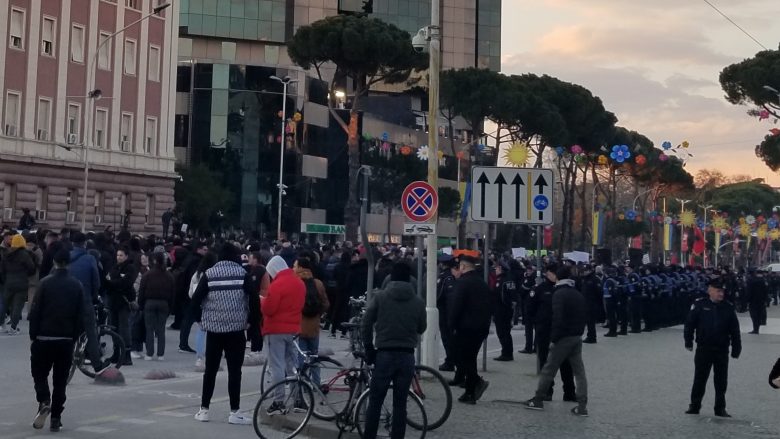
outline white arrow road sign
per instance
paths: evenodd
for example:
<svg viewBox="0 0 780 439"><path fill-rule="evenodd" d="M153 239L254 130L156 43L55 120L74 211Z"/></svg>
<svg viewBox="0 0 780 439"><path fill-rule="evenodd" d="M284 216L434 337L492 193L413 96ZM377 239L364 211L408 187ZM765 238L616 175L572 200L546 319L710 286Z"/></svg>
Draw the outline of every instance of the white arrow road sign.
<svg viewBox="0 0 780 439"><path fill-rule="evenodd" d="M552 169L483 167L477 166L472 168L472 176L471 217L475 221L540 225L549 225L553 223L553 195L554 181Z"/></svg>

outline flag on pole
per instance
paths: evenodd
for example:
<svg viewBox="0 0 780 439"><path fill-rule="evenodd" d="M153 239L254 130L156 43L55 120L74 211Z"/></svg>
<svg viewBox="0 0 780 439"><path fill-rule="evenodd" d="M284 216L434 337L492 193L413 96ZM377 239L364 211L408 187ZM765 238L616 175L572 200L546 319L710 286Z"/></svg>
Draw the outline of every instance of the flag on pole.
<svg viewBox="0 0 780 439"><path fill-rule="evenodd" d="M592 217L592 246L599 246L603 245L604 229L604 216L603 212L597 210L593 212Z"/></svg>
<svg viewBox="0 0 780 439"><path fill-rule="evenodd" d="M672 246L674 230L674 226L671 224L664 224L664 251L672 251Z"/></svg>
<svg viewBox="0 0 780 439"><path fill-rule="evenodd" d="M472 185L470 181L469 183L467 183L465 188L465 192L463 196L462 209L460 217L460 222L462 223L466 221L471 200Z"/></svg>

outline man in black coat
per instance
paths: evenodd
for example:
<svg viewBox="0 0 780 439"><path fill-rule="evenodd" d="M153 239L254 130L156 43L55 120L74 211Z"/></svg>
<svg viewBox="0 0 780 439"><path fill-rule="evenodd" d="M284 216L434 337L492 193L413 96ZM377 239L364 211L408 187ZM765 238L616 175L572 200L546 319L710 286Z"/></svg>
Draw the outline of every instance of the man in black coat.
<svg viewBox="0 0 780 439"><path fill-rule="evenodd" d="M46 277L40 282L32 304L30 313L31 371L35 385L36 399L39 405L33 424L34 429L42 429L47 416L51 413L50 430L54 432L61 430L61 416L66 398L66 386L73 355L74 342L83 331L87 311L80 282L68 274L67 268L70 258L69 251L62 249L53 257L54 269L51 275ZM49 388L48 376L52 371L52 393Z"/></svg>
<svg viewBox="0 0 780 439"><path fill-rule="evenodd" d="M585 265L582 270L581 285L581 291L586 301L587 317L587 330L586 337L582 342L592 344L597 342L596 325L599 319L599 315L603 313L603 295L601 289L601 283L595 274L592 265Z"/></svg>
<svg viewBox="0 0 780 439"><path fill-rule="evenodd" d="M459 260L459 278L453 295L448 314L449 325L453 333L453 340L458 356L455 379L449 385L456 385L465 384L465 393L458 399L461 403L476 404L486 389L489 383L479 376L477 370L477 358L481 345L488 335L492 316L492 305L489 288L487 284L476 270L477 260L474 256L460 255Z"/></svg>
<svg viewBox="0 0 780 439"><path fill-rule="evenodd" d="M139 271L129 257L129 250L124 247L116 251L116 264L106 277L106 284L108 295L110 318L111 324L117 327L117 331L124 341L126 346L130 346L131 342L129 322L130 306L137 307L136 294L134 287L134 283ZM112 362L122 361L122 365L133 365L129 350L126 350L124 359L111 358Z"/></svg>
<svg viewBox="0 0 780 439"><path fill-rule="evenodd" d="M763 272L753 270L748 279L746 289L749 312L753 327L753 329L749 334L758 334L760 325L766 325L767 309L767 304L769 296L769 292L768 285Z"/></svg>
<svg viewBox="0 0 780 439"><path fill-rule="evenodd" d="M695 372L691 395L691 402L686 414L699 414L700 409L710 371L714 368L715 406L715 415L721 417L730 417L725 408L725 396L728 378L729 344L731 348L731 357L737 359L741 352L741 343L739 322L733 305L724 300L724 285L722 279L715 277L708 282L708 298L699 299L692 305L685 324L684 331L685 349L693 351L694 335L697 345L695 356Z"/></svg>
<svg viewBox="0 0 780 439"><path fill-rule="evenodd" d="M455 292L456 282L456 276L458 273L458 262L450 255L443 255L438 258L440 269L440 274L437 280L437 307L439 314L439 327L442 343L445 353L445 358L444 363L439 366L439 371L454 371L457 357L453 344L452 330L449 326L448 318L448 306Z"/></svg>

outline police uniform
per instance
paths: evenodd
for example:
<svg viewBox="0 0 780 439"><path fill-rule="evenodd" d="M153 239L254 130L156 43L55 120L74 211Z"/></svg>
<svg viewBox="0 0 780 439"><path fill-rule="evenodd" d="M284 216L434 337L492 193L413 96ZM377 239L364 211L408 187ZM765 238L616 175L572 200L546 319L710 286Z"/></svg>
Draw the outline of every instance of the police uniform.
<svg viewBox="0 0 780 439"><path fill-rule="evenodd" d="M741 342L738 318L733 305L726 301L715 302L708 298L703 298L696 301L691 307L684 328L685 347L689 350L693 349L694 335L697 345L694 361L695 367L694 380L691 393L691 402L687 414L698 414L700 409L709 375L710 369L714 369L715 405L715 416L730 417L725 409L725 395L727 387L729 355L729 344L731 348L731 357L737 359L741 352ZM709 281L709 287L723 289L722 279L716 278Z"/></svg>
<svg viewBox="0 0 780 439"><path fill-rule="evenodd" d="M456 262L452 256L444 255L439 258L439 262L442 266L442 271L437 280L437 307L439 314L439 328L442 342L445 352L445 359L443 364L439 366L439 370L444 371L454 371L457 357L454 351L452 340L452 330L448 323L448 303L454 293L456 283L456 279L452 273L451 269L455 266Z"/></svg>
<svg viewBox="0 0 780 439"><path fill-rule="evenodd" d="M501 355L493 359L497 361L513 361L513 342L511 334L513 313L513 300L517 290L514 278L508 265L501 263L501 273L497 278L493 300L495 301L494 316L494 322L497 336L501 346Z"/></svg>

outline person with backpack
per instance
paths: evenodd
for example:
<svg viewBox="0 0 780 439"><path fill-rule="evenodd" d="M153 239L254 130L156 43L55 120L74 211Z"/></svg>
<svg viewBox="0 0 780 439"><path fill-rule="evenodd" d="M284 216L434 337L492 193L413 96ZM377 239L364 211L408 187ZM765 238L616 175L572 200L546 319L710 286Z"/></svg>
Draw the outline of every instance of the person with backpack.
<svg viewBox="0 0 780 439"><path fill-rule="evenodd" d="M293 268L296 274L304 283L306 287L306 293L303 307L301 313L302 314L298 344L302 351L312 354L317 354L319 347L319 342L321 317L328 309L330 305L324 285L319 279L315 279L312 271L313 263L310 258L302 257L298 257L294 263ZM312 382L320 382L319 370L316 368L312 370ZM303 363L303 356L299 355L298 362L299 369Z"/></svg>

